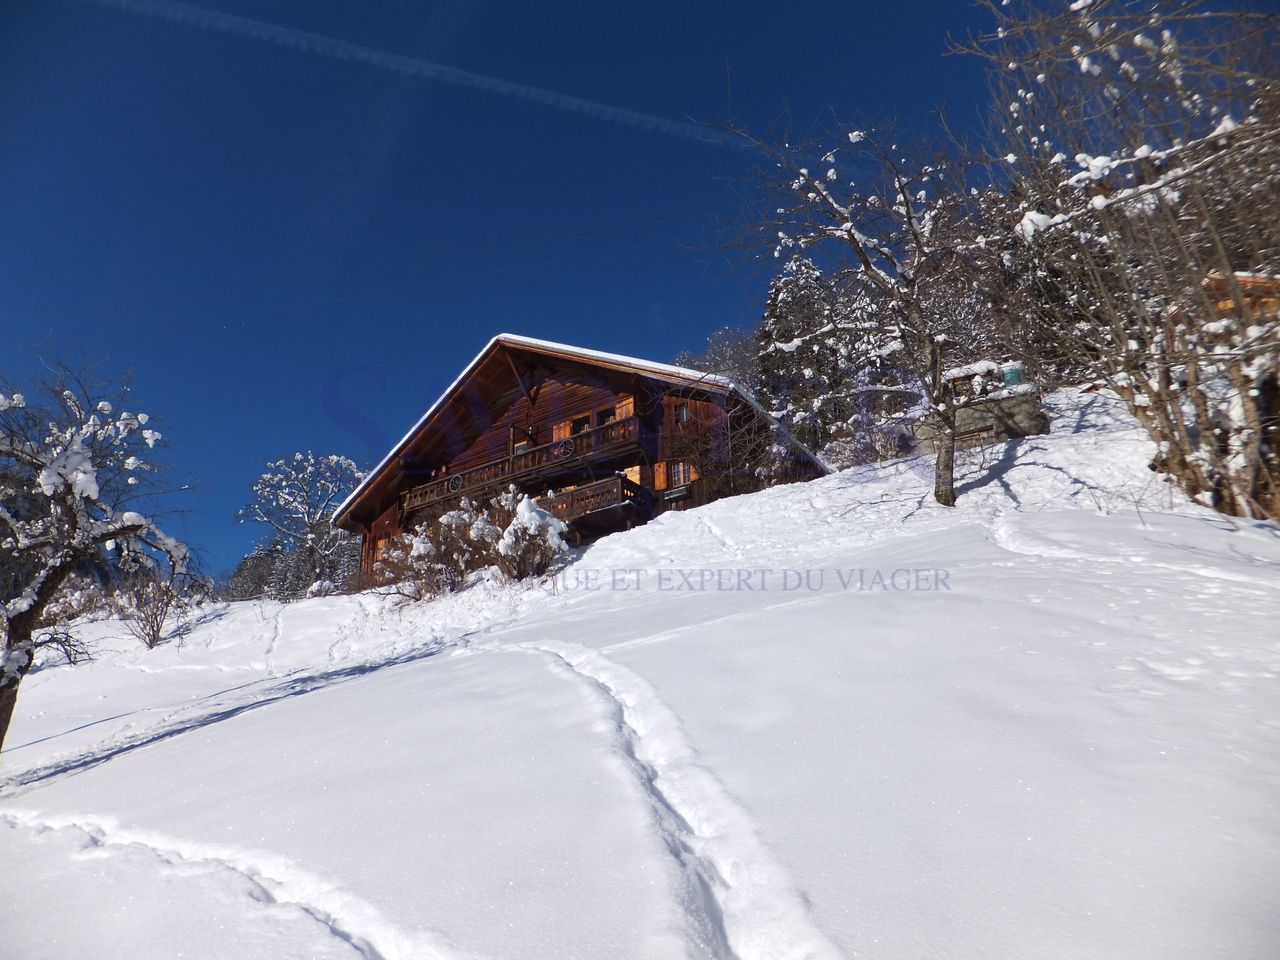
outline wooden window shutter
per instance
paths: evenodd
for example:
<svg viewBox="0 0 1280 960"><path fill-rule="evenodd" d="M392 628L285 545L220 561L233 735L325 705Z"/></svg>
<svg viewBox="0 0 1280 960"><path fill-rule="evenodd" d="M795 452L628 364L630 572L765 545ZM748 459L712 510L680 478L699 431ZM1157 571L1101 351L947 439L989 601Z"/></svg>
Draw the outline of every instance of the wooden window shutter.
<svg viewBox="0 0 1280 960"><path fill-rule="evenodd" d="M700 476L699 470L695 464L689 463L687 467L688 479L690 482L698 480Z"/></svg>
<svg viewBox="0 0 1280 960"><path fill-rule="evenodd" d="M557 423L553 425L552 438L553 442L567 439L571 436L571 421L566 420Z"/></svg>
<svg viewBox="0 0 1280 960"><path fill-rule="evenodd" d="M619 395L616 406L616 416L619 420L628 418L634 416L634 397L627 395Z"/></svg>
<svg viewBox="0 0 1280 960"><path fill-rule="evenodd" d="M654 464L654 489L660 491L667 489L667 465L665 461L660 461Z"/></svg>

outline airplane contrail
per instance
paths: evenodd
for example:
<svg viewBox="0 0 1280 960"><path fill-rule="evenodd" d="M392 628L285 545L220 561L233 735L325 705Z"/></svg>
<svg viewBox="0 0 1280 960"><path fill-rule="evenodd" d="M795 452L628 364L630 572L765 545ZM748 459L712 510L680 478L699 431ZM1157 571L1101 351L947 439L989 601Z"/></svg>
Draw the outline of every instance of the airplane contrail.
<svg viewBox="0 0 1280 960"><path fill-rule="evenodd" d="M744 142L726 132L688 122L618 107L425 60L271 23L169 0L87 0L95 4L168 21L186 26L223 32L335 59L359 62L394 72L526 101L595 119L690 140L745 150L749 148Z"/></svg>

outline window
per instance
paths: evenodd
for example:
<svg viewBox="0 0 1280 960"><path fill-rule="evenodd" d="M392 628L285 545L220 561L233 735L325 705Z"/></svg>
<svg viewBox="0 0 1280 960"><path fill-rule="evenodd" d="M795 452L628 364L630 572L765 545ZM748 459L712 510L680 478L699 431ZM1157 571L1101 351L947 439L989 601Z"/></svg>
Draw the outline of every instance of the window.
<svg viewBox="0 0 1280 960"><path fill-rule="evenodd" d="M690 412L688 403L680 403L675 408L675 419L678 424L684 424L690 420Z"/></svg>
<svg viewBox="0 0 1280 960"><path fill-rule="evenodd" d="M511 430L511 449L513 454L523 452L533 448L536 444L532 433L523 429L513 427Z"/></svg>
<svg viewBox="0 0 1280 960"><path fill-rule="evenodd" d="M591 429L591 417L589 415L574 418L571 423L571 433L575 435L586 432Z"/></svg>
<svg viewBox="0 0 1280 960"><path fill-rule="evenodd" d="M616 407L611 407L597 412L596 417L597 426L601 426L613 422L617 419L616 412Z"/></svg>
<svg viewBox="0 0 1280 960"><path fill-rule="evenodd" d="M689 466L685 461L673 460L668 463L668 482L670 487L678 487L686 485L691 479Z"/></svg>

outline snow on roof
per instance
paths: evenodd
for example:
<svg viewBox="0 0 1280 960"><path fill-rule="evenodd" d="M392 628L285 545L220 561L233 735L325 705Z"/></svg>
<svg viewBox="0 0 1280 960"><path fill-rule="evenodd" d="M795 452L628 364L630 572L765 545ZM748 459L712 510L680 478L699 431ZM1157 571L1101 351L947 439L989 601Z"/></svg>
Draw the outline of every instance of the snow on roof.
<svg viewBox="0 0 1280 960"><path fill-rule="evenodd" d="M490 341L490 345L500 342L504 344L546 350L591 360L628 366L649 371L662 378L673 378L713 384L728 389L738 389L730 379L719 375L684 367L656 362L514 334L502 333ZM487 345L482 355L490 348Z"/></svg>
<svg viewBox="0 0 1280 960"><path fill-rule="evenodd" d="M401 452L494 347L499 345L546 351L587 360L624 366L648 373L657 378L711 386L735 393L772 422L772 418L749 393L738 386L730 378L688 368L508 333L500 333L490 340L382 460L368 473L336 510L333 523L337 523L371 484ZM815 463L826 469L811 451L796 444Z"/></svg>
<svg viewBox="0 0 1280 960"><path fill-rule="evenodd" d="M995 376L999 374L1001 369L999 365L992 361L978 361L967 365L947 370L942 375L943 382L980 376Z"/></svg>
<svg viewBox="0 0 1280 960"><path fill-rule="evenodd" d="M1263 272L1251 271L1235 271L1229 275L1236 284L1246 290L1260 289L1270 293L1280 291L1280 276ZM1227 287L1227 276L1218 271L1212 271L1204 278L1202 285L1208 289Z"/></svg>

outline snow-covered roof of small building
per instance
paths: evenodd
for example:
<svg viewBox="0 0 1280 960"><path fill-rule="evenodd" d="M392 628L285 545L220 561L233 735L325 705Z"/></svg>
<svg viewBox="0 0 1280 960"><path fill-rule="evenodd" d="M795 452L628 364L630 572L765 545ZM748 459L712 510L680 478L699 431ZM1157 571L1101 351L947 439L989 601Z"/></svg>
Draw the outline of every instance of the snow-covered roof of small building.
<svg viewBox="0 0 1280 960"><path fill-rule="evenodd" d="M336 510L333 522L338 525L366 491L408 447L423 428L478 366L499 346L575 359L595 365L605 366L624 371L637 372L655 379L736 395L772 423L773 419L748 392L724 376L673 365L509 333L500 333L492 338L377 465L365 477ZM809 450L793 440L798 449L825 471L826 467Z"/></svg>

